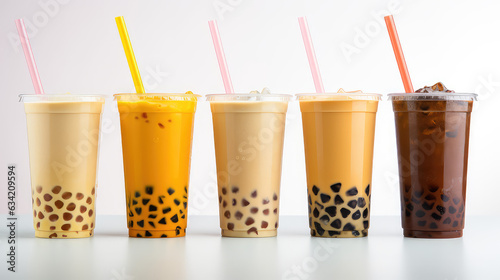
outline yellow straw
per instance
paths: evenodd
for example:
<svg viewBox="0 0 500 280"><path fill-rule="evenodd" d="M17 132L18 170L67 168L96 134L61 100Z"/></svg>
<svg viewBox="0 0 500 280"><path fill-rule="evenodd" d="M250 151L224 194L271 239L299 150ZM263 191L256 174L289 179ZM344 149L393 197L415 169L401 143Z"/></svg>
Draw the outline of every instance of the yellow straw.
<svg viewBox="0 0 500 280"><path fill-rule="evenodd" d="M125 53L129 66L134 84L136 89L136 92L141 94L145 93L142 81L137 64L128 33L123 16L115 18Z"/></svg>

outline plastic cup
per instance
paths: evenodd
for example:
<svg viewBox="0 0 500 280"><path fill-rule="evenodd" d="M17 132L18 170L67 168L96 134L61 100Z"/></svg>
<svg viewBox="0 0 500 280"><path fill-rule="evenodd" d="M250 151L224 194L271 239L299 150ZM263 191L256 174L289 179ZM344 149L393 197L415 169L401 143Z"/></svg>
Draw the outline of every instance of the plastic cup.
<svg viewBox="0 0 500 280"><path fill-rule="evenodd" d="M218 191L221 234L227 237L269 237L277 235L279 211L279 201L285 121L290 95L266 94L217 94L206 96L210 103L212 112L217 171Z"/></svg>
<svg viewBox="0 0 500 280"><path fill-rule="evenodd" d="M476 98L477 94L435 93L413 93L409 94L390 94L389 98L392 102L395 115L399 168L402 225L405 237L430 238L454 238L462 236L464 226L468 153L470 118L473 102Z"/></svg>
<svg viewBox="0 0 500 280"><path fill-rule="evenodd" d="M20 95L20 101L24 102L27 122L33 209L35 236L45 238L80 238L92 236L95 223L95 193L97 188L96 175L98 164L98 152L100 121L105 96L95 95L73 95L65 94L51 95L44 95Z"/></svg>
<svg viewBox="0 0 500 280"><path fill-rule="evenodd" d="M329 93L325 94L298 94L302 116L307 178L309 225L311 232L311 236L324 237L360 237L367 236L369 224L373 152L376 115L380 94L351 93Z"/></svg>
<svg viewBox="0 0 500 280"><path fill-rule="evenodd" d="M191 150L194 116L196 108L198 95L190 94L115 94L115 100L117 100L120 117L126 197L129 237L159 238L164 237L178 237L185 236L187 224L187 209Z"/></svg>

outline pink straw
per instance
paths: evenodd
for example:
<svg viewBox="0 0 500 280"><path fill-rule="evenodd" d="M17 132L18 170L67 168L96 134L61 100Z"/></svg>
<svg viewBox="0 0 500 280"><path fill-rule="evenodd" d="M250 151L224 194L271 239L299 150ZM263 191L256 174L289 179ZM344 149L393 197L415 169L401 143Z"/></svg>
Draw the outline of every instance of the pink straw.
<svg viewBox="0 0 500 280"><path fill-rule="evenodd" d="M44 94L43 88L41 82L41 81L36 65L25 26L23 19L17 19L15 21L18 32L28 66L29 70L32 80L36 95L37 94Z"/></svg>
<svg viewBox="0 0 500 280"><path fill-rule="evenodd" d="M212 20L208 22L213 41L214 46L220 69L225 89L226 93L229 94L234 93L233 87L228 68L223 48L217 24L215 20Z"/></svg>
<svg viewBox="0 0 500 280"><path fill-rule="evenodd" d="M298 19L306 51L309 62L309 65L312 73L313 79L317 93L324 93L324 89L322 80L314 49L311 36L309 30L306 18L304 17L299 17Z"/></svg>

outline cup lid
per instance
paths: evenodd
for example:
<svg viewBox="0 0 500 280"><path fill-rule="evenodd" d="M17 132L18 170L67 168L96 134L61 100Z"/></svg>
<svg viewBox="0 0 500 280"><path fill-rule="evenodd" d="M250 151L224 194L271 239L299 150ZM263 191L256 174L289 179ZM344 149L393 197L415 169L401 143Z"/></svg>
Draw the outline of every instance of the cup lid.
<svg viewBox="0 0 500 280"><path fill-rule="evenodd" d="M413 101L422 100L433 101L431 100L440 101L446 100L463 101L477 101L477 94L473 93L447 93L434 92L430 93L396 93L388 94L388 100L393 101Z"/></svg>
<svg viewBox="0 0 500 280"><path fill-rule="evenodd" d="M138 101L142 100L155 101L196 101L202 96L190 93L149 93L145 94L129 93L121 93L119 94L114 94L114 100L121 101Z"/></svg>
<svg viewBox="0 0 500 280"><path fill-rule="evenodd" d="M206 100L210 102L258 102L265 101L270 102L268 101L283 102L288 102L292 99L292 95L286 94L254 94L246 93L242 94L238 93L236 94L210 94L206 95Z"/></svg>
<svg viewBox="0 0 500 280"><path fill-rule="evenodd" d="M338 100L336 101L355 100L366 100L377 101L381 100L382 94L368 93L362 93L358 92L356 93L303 93L295 95L297 100L302 101L316 101L329 100L333 101Z"/></svg>
<svg viewBox="0 0 500 280"><path fill-rule="evenodd" d="M104 102L107 95L91 94L19 94L19 101L24 103L41 102Z"/></svg>

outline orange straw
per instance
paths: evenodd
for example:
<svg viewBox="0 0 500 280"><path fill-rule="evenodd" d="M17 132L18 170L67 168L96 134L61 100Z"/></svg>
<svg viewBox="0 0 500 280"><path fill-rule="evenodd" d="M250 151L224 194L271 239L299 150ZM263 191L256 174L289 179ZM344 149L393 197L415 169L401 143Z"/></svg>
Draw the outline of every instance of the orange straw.
<svg viewBox="0 0 500 280"><path fill-rule="evenodd" d="M410 93L414 92L412 84L404 56L396 28L392 14L384 17L392 45L399 69L406 93Z"/></svg>

